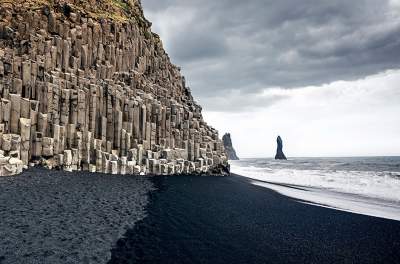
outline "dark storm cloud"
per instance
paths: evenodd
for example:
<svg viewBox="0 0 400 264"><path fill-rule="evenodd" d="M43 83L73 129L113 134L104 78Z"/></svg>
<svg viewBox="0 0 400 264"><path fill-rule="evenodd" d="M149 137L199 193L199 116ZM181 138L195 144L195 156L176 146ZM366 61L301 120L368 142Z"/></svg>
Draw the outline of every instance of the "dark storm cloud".
<svg viewBox="0 0 400 264"><path fill-rule="evenodd" d="M255 101L250 98L262 90L271 87L291 88L312 85L319 85L338 80L348 80L357 79L389 69L399 68L400 56L400 5L398 0L364 0L350 1L338 0L334 1L308 0L297 1L293 0L246 0L142 0L146 16L152 21L154 30L160 33L173 62L181 66L195 95L208 110L218 110L217 100L206 100L212 97L222 97L235 91L244 98L243 102Z"/></svg>

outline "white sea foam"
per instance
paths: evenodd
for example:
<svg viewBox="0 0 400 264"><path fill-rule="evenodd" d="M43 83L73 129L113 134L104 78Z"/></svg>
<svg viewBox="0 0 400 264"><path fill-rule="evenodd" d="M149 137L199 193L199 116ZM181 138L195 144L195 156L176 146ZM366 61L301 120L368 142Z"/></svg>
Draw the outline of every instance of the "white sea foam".
<svg viewBox="0 0 400 264"><path fill-rule="evenodd" d="M231 162L231 172L253 179L252 183L261 186L272 189L284 195L296 198L310 203L346 211L391 219L400 220L400 173L388 171L368 171L324 169L297 169L289 164L285 168L285 164L278 166L270 161L269 163L259 161L249 163L243 162ZM290 188L292 187L302 187L300 188Z"/></svg>

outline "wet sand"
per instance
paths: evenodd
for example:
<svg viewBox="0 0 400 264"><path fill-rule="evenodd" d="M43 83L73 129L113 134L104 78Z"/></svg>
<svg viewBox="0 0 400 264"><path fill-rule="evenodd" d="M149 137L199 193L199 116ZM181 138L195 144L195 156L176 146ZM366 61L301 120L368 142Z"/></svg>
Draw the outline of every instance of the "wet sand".
<svg viewBox="0 0 400 264"><path fill-rule="evenodd" d="M119 240L112 252L112 258L108 263L275 263L400 263L400 222L345 212L304 204L265 188L250 184L247 178L236 176L222 178L181 176L171 177L155 177L153 181L159 190L151 194L151 202L147 208L148 216L140 221Z"/></svg>
<svg viewBox="0 0 400 264"><path fill-rule="evenodd" d="M79 172L71 173L34 168L26 171L21 175L14 177L0 177L0 263L24 264L45 263L53 264L74 263L107 263L111 256L110 250L116 242L128 229L133 227L135 222L145 217L145 207L148 202L147 193L153 189L153 183L147 178L140 177L93 174L85 172Z"/></svg>

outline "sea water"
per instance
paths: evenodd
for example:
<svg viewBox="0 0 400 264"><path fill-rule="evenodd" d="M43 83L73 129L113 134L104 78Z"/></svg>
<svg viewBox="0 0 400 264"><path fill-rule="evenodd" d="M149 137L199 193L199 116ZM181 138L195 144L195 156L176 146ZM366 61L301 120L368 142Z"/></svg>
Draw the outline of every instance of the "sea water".
<svg viewBox="0 0 400 264"><path fill-rule="evenodd" d="M400 157L344 157L342 158L292 158L282 161L271 159L243 159L239 161L230 161L231 172L250 178L253 184L269 188L287 196L295 198L301 202L379 217L400 220Z"/></svg>

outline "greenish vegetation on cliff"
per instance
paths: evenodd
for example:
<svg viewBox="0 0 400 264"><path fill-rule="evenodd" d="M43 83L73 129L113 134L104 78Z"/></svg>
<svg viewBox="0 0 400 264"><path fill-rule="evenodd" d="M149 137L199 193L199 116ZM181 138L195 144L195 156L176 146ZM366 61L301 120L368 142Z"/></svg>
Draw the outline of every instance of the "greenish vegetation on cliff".
<svg viewBox="0 0 400 264"><path fill-rule="evenodd" d="M50 0L0 0L1 5L7 4L20 6L26 8L30 8L34 9L41 8L44 6L48 6L52 9L63 9L67 10L70 9L84 13L93 18L104 18L122 22L134 19L138 21L138 23L145 27L149 27L152 24L144 18L140 0L88 0L84 1L80 0L64 0L60 1Z"/></svg>

